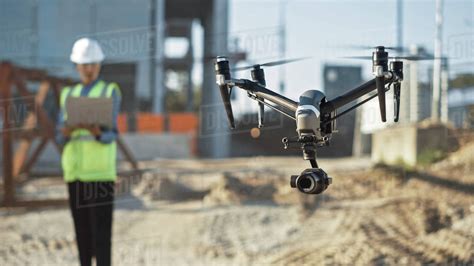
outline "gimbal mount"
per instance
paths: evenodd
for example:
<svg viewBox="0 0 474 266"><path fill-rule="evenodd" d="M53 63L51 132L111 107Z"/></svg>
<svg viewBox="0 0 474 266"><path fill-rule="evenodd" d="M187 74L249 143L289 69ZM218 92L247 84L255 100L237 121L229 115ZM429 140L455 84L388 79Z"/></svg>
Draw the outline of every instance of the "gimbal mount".
<svg viewBox="0 0 474 266"><path fill-rule="evenodd" d="M335 123L336 119L367 102L373 98L378 96L382 122L386 122L386 112L385 93L393 84L394 92L394 121L398 123L400 102L400 85L403 78L403 62L396 59L389 63L388 53L383 46L377 46L372 54L372 71L375 78L363 84L332 100L327 100L323 92L316 90L305 91L299 98L299 102L294 101L267 88L266 85L264 71L259 64L250 67L252 80L242 79L233 79L230 74L229 62L226 57L217 57L215 65L216 77L216 82L219 87L231 129L236 128L230 100L230 94L233 87L237 87L247 91L249 97L258 102L259 107L258 112L259 127L263 127L263 119L264 105L275 110L296 121L297 137L282 139L285 149L294 144L299 145L303 153L303 158L310 161L312 168L306 169L299 175L291 176L290 185L307 194L318 194L327 189L332 180L318 165L316 159L316 148L322 146L329 145L332 133L335 129ZM374 91L378 93L354 105L337 115L338 109Z"/></svg>

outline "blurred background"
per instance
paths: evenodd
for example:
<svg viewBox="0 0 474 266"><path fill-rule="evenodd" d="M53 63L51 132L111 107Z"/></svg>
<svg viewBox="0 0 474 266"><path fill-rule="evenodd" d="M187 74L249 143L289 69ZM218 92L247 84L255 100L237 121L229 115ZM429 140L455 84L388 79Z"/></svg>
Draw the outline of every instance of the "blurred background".
<svg viewBox="0 0 474 266"><path fill-rule="evenodd" d="M0 0L0 75L2 144L0 229L7 240L0 244L0 262L23 265L26 254L32 254L34 264L75 264L75 246L67 209L50 207L64 205L66 194L60 167L60 146L54 142L54 127L58 113L58 98L63 87L77 82L79 78L69 57L74 41L82 37L98 39L106 56L101 73L103 80L118 82L123 95L119 122L119 192L116 217L114 260L116 264L166 264L176 261L180 264L354 264L474 263L474 170L474 2L469 0L320 1L316 0L97 0L75 1L35 0ZM323 91L328 99L333 99L372 78L371 61L348 58L352 56L369 56L376 45L392 46L391 55L420 57L424 60L404 60L400 121L393 123L393 93L387 92L387 123L381 123L377 97L337 121L338 133L334 134L330 146L318 150L319 165L335 178L334 184L322 196L301 195L289 187L289 176L310 167L302 158L300 150L284 150L280 139L296 135L294 121L267 109L265 128L257 129L257 103L250 100L245 92L234 89L231 99L238 127L230 132L215 80L214 61L217 55L228 55L232 68L289 58L310 57L303 61L265 69L267 87L296 101L305 90L314 89ZM250 71L234 71L232 76L250 79Z"/></svg>

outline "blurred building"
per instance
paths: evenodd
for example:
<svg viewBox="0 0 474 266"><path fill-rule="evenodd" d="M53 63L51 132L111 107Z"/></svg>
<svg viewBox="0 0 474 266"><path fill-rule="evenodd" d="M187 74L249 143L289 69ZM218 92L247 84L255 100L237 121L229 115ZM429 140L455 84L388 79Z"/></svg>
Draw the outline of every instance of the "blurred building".
<svg viewBox="0 0 474 266"><path fill-rule="evenodd" d="M449 90L448 95L448 107L449 121L456 127L461 128L474 129L474 87L469 88L464 88L460 89L454 88Z"/></svg>
<svg viewBox="0 0 474 266"><path fill-rule="evenodd" d="M326 64L323 69L324 85L324 91L328 100L331 100L353 89L362 83L361 67L357 66L343 66ZM356 117L356 111L348 113L340 118L337 119L337 133L333 134L329 148L324 147L318 150L318 155L327 157L352 156L353 152L353 148Z"/></svg>
<svg viewBox="0 0 474 266"><path fill-rule="evenodd" d="M194 99L193 85L191 77L194 64L198 63L203 65L201 103L203 107L200 111L200 121L202 125L213 125L199 130L199 136L205 136L199 144L201 156L220 157L228 155L229 138L225 118L218 115L221 110L219 94L215 87L213 60L214 56L227 54L228 30L228 1L214 0L94 0L87 1L33 0L21 1L5 0L0 2L0 61L8 60L21 66L45 69L57 76L77 78L73 65L68 59L74 41L82 37L96 38L101 44L106 55L102 73L103 79L118 82L123 92L122 111L128 114L126 120L126 131L135 131L140 125L138 113L162 114L166 112L165 105L166 90L165 83L165 74L169 70L185 73L188 83L184 86L186 98L186 111L191 111ZM196 63L193 46L194 40L193 30L196 26L203 32L202 51L203 56ZM181 54L168 57L165 53L165 46L171 38L184 44L184 50ZM148 125L148 128L160 129L170 127L166 120L150 116L157 122L164 121L162 126Z"/></svg>
<svg viewBox="0 0 474 266"><path fill-rule="evenodd" d="M257 128L258 122L258 115L255 113L248 113L241 116L236 122L237 123L236 128L233 132L231 140L232 145L231 154L232 157L254 156L289 156L294 155L298 156L302 154L302 150L298 148L285 150L281 139L288 137L294 137L298 135L295 129L295 121L273 110L266 109L264 115L264 127L260 129Z"/></svg>

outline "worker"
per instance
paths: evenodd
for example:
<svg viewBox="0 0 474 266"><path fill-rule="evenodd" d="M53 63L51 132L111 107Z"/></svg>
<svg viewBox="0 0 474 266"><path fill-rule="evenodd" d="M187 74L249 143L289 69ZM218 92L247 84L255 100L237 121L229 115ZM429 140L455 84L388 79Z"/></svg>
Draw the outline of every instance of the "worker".
<svg viewBox="0 0 474 266"><path fill-rule="evenodd" d="M114 202L114 189L116 178L116 150L117 128L116 124L121 98L121 93L116 83L109 83L99 78L101 63L105 57L99 43L95 40L88 38L81 38L74 43L70 59L75 65L80 77L80 83L74 86L66 87L61 91L60 102L60 111L56 131L56 141L63 146L61 162L65 181L68 187L69 199L69 204L74 224L80 263L83 266L91 265L93 256L98 266L111 265L111 250L112 226ZM108 128L100 126L83 124L73 127L66 124L68 114L65 107L67 97L113 97L113 128Z"/></svg>

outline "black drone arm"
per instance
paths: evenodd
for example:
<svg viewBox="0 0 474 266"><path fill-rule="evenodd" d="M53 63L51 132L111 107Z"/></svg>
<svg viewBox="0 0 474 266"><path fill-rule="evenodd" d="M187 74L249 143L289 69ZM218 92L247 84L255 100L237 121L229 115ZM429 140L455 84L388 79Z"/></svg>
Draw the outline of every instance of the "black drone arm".
<svg viewBox="0 0 474 266"><path fill-rule="evenodd" d="M380 82L380 78L375 78L344 94L340 96L328 101L321 104L321 110L323 114L327 114L333 112L338 109L354 101L375 90L379 93L365 100L359 104L357 104L347 110L349 111L360 106L367 101L375 97L380 95L380 86L381 84L384 91L386 91L385 86L388 84L394 83L396 88L395 97L397 97L395 106L396 110L396 121L398 120L399 98L399 89L400 82L403 78L403 71L402 73L403 64L400 62L393 62L391 65L391 70L387 72L383 80L382 84L378 83ZM346 113L346 111L337 116L338 117ZM385 111L381 109L381 114Z"/></svg>
<svg viewBox="0 0 474 266"><path fill-rule="evenodd" d="M377 89L377 85L376 78L375 78L340 96L326 102L322 103L321 108L322 113L330 113L356 100ZM384 86L393 82L397 79L393 76L388 79L384 79Z"/></svg>
<svg viewBox="0 0 474 266"><path fill-rule="evenodd" d="M400 89L400 83L403 79L403 62L399 60L389 62L388 52L385 51L385 47L381 46L377 46L372 54L372 71L375 78L344 94L334 99L322 104L321 108L323 114L328 114L349 103L377 89L377 95L379 99L380 114L383 122L386 122L386 109L385 92L388 90L385 88L387 84L394 84L395 92L394 98L395 108L395 115L394 120L398 121L400 99L399 95ZM360 106L375 96L373 96L353 106L331 120L336 118Z"/></svg>
<svg viewBox="0 0 474 266"><path fill-rule="evenodd" d="M271 90L255 82L248 80L247 80L246 84L249 85L247 90L253 93L254 94L258 97L262 98L285 108L291 112L295 113L298 107L298 103L290 99ZM247 89L243 87L242 87L240 88Z"/></svg>
<svg viewBox="0 0 474 266"><path fill-rule="evenodd" d="M334 111L339 108L340 108L361 97L371 92L376 89L376 80L372 79L356 88L340 96L333 99L322 104L321 109L322 113L329 113Z"/></svg>
<svg viewBox="0 0 474 266"><path fill-rule="evenodd" d="M232 79L223 81L228 87L236 86L247 91L252 95L251 98L264 104L277 111L286 115L295 120L295 113L298 107L298 103L263 86L257 82L245 79ZM280 109L279 107L285 108L285 111ZM267 104L269 102L275 104L273 105ZM263 99L264 101L259 100Z"/></svg>

